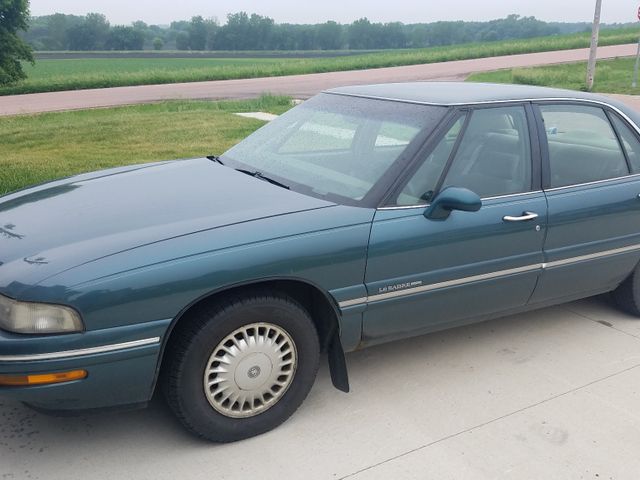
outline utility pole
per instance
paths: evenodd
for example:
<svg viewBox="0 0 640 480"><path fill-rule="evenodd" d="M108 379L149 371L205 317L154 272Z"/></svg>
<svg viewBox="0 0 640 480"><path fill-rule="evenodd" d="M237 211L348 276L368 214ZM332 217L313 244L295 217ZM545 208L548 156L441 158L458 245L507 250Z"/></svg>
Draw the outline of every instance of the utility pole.
<svg viewBox="0 0 640 480"><path fill-rule="evenodd" d="M640 37L638 41L638 46L634 70L634 74L632 84L632 88L636 88L637 87L638 79L638 75L640 64ZM638 20L640 20L640 8L639 6L637 13Z"/></svg>
<svg viewBox="0 0 640 480"><path fill-rule="evenodd" d="M637 88L639 70L640 64L640 40L639 38L634 70L634 74L632 84L632 88Z"/></svg>
<svg viewBox="0 0 640 480"><path fill-rule="evenodd" d="M586 83L587 91L591 91L593 87L595 75L598 40L599 35L600 19L602 0L596 0L595 12L592 30L590 53L587 70Z"/></svg>

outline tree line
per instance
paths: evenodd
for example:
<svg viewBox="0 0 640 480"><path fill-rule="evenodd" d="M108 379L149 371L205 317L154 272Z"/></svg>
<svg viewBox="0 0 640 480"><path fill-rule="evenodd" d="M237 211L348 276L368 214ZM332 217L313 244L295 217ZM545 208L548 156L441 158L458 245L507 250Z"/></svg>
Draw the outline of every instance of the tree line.
<svg viewBox="0 0 640 480"><path fill-rule="evenodd" d="M64 50L120 50L167 49L200 51L209 50L325 50L415 48L467 43L527 38L589 30L590 25L585 23L548 23L535 18L509 14L506 18L483 22L443 21L428 23L404 24L399 22L377 23L362 18L350 24L342 24L332 21L312 25L277 23L269 17L243 12L228 14L225 24L221 24L215 19L196 16L189 21L176 21L167 26L149 25L139 20L129 25L111 25L104 15L95 12L84 16L57 14L31 18L30 28L21 35L35 50L47 51Z"/></svg>
<svg viewBox="0 0 640 480"><path fill-rule="evenodd" d="M22 68L22 61L34 63L34 59L30 46L19 37L19 33L24 31L28 28L29 14L29 7L28 0L0 0L0 85L8 84L26 77Z"/></svg>

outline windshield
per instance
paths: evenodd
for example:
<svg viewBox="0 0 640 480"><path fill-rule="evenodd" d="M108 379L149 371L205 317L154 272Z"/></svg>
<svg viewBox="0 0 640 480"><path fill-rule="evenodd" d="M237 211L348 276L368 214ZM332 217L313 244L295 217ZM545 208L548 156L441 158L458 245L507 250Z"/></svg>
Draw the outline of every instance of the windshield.
<svg viewBox="0 0 640 480"><path fill-rule="evenodd" d="M321 94L294 108L250 136L224 154L222 158L232 166L247 169L275 179L295 190L340 203L359 205L424 128L432 129L446 112L446 108L328 94Z"/></svg>

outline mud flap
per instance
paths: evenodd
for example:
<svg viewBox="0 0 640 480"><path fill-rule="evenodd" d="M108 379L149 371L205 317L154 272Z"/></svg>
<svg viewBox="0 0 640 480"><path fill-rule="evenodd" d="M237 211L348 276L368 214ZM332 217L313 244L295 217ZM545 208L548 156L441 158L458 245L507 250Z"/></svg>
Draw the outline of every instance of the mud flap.
<svg viewBox="0 0 640 480"><path fill-rule="evenodd" d="M333 334L328 346L328 357L331 379L334 387L343 392L348 393L350 389L345 356L340 339L340 336L337 332Z"/></svg>

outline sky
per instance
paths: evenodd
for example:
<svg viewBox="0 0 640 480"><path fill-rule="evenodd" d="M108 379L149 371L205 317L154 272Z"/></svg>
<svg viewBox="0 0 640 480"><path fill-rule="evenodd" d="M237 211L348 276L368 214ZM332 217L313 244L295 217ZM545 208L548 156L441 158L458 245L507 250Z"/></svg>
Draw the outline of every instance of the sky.
<svg viewBox="0 0 640 480"><path fill-rule="evenodd" d="M372 21L380 22L401 21L405 23L424 23L441 20L486 20L504 17L514 12L524 16L534 16L545 21L592 21L596 0L376 0L372 1L326 0L319 1L289 0L183 0L179 1L139 0L31 0L31 12L34 16L61 13L83 15L90 12L104 13L112 24L127 24L139 19L151 24L167 24L174 20L188 19L197 14L206 18L216 17L223 23L228 13L243 11L273 17L277 23L319 23L329 20L348 23L365 16ZM602 21L607 23L637 21L638 0L603 0Z"/></svg>

